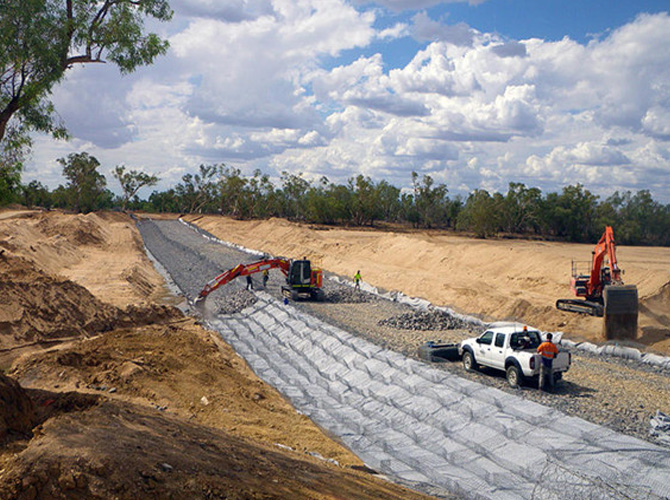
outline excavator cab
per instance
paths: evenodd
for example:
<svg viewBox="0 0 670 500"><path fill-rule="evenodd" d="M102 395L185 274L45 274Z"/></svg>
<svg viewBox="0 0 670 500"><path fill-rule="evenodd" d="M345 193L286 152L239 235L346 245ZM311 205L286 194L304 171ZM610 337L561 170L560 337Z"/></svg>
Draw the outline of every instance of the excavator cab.
<svg viewBox="0 0 670 500"><path fill-rule="evenodd" d="M313 268L309 259L292 260L286 277L287 285L281 288L283 295L294 300L304 299L311 300L323 300L324 294L321 289L322 285L322 273L321 269Z"/></svg>
<svg viewBox="0 0 670 500"><path fill-rule="evenodd" d="M296 260L291 262L287 279L287 283L293 287L310 287L312 278L311 265L311 261L303 259L305 260Z"/></svg>

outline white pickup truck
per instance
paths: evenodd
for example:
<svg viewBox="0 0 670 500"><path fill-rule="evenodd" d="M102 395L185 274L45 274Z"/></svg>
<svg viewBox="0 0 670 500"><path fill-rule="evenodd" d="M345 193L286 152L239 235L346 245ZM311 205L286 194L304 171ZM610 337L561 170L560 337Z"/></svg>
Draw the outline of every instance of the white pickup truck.
<svg viewBox="0 0 670 500"><path fill-rule="evenodd" d="M526 331L523 324L510 322L498 322L490 324L484 333L480 337L463 340L459 346L459 354L462 358L464 368L468 371L476 370L480 366L486 366L506 372L508 382L513 388L523 384L525 379L539 376L541 359L537 352L537 348L543 340L539 331L528 326ZM559 348L559 352L553 362L554 380L558 381L569 368L571 363L571 357L570 353Z"/></svg>

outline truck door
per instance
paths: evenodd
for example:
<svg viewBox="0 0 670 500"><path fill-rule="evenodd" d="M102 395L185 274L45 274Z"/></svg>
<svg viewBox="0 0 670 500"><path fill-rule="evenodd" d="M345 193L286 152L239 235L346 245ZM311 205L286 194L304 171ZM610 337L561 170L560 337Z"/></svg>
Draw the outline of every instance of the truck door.
<svg viewBox="0 0 670 500"><path fill-rule="evenodd" d="M500 369L504 369L505 351L505 343L506 333L496 333L493 345L490 352L491 354L490 362L492 367Z"/></svg>
<svg viewBox="0 0 670 500"><path fill-rule="evenodd" d="M477 339L477 352L475 355L477 363L488 366L490 366L491 360L491 350L493 339L494 333L491 331L487 331Z"/></svg>

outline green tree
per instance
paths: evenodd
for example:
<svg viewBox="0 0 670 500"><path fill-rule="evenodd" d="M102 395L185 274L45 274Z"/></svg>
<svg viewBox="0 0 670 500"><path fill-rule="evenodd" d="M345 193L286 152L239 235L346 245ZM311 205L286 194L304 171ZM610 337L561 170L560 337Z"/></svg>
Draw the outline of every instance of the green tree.
<svg viewBox="0 0 670 500"><path fill-rule="evenodd" d="M4 140L0 142L0 206L16 201L16 196L21 180L21 173L23 166L23 162L30 150L30 140L27 134L22 130L11 126L8 130Z"/></svg>
<svg viewBox="0 0 670 500"><path fill-rule="evenodd" d="M446 185L442 184L434 185L434 181L430 175L424 175L421 182L418 181L418 174L412 171L412 180L415 206L419 216L419 221L422 226L428 228L437 227L446 223L446 217L448 202L447 194L448 192Z"/></svg>
<svg viewBox="0 0 670 500"><path fill-rule="evenodd" d="M194 175L189 173L182 177L182 182L176 186L175 191L180 200L181 206L181 210L190 213L199 213L203 211L209 211L213 212L216 210L217 190L216 176L218 175L219 170L216 165L200 165L198 173Z"/></svg>
<svg viewBox="0 0 670 500"><path fill-rule="evenodd" d="M140 66L151 64L156 57L166 52L168 43L152 33L145 33L144 18L152 18L162 21L171 20L172 13L167 0L3 0L0 4L0 142L4 139L9 120L16 115L22 126L29 130L36 130L63 136L64 130L54 117L54 108L48 97L56 83L62 80L67 70L77 64L102 63L109 60L118 66L122 73L130 73Z"/></svg>
<svg viewBox="0 0 670 500"><path fill-rule="evenodd" d="M380 215L382 219L388 222L393 222L398 220L401 211L400 196L400 189L392 185L385 180L383 180L376 184L376 195L381 213Z"/></svg>
<svg viewBox="0 0 670 500"><path fill-rule="evenodd" d="M358 175L357 177L348 179L348 187L351 193L351 206L352 222L356 225L360 226L366 224L373 225L374 221L381 216L379 193L371 179L362 175Z"/></svg>
<svg viewBox="0 0 670 500"><path fill-rule="evenodd" d="M543 223L547 232L556 236L575 242L589 242L600 237L604 228L596 228L596 209L598 202L598 196L594 195L580 184L565 186L560 194L549 192L542 205L542 215Z"/></svg>
<svg viewBox="0 0 670 500"><path fill-rule="evenodd" d="M27 186L22 186L23 203L27 208L32 208L37 206L45 208L50 208L52 205L52 199L48 189L37 180L33 180Z"/></svg>
<svg viewBox="0 0 670 500"><path fill-rule="evenodd" d="M157 176L148 174L137 170L130 170L126 172L126 166L120 165L113 170L112 174L118 181L122 188L123 194L122 210L125 210L130 199L136 195L141 188L155 185L160 180Z"/></svg>
<svg viewBox="0 0 670 500"><path fill-rule="evenodd" d="M104 176L97 170L100 165L97 159L87 153L71 153L67 158L61 158L57 161L63 166L63 175L69 181L66 187L68 207L78 212L86 213L102 207L109 198L110 194L106 190L106 181Z"/></svg>
<svg viewBox="0 0 670 500"><path fill-rule="evenodd" d="M470 194L458 218L458 229L473 231L478 238L485 238L492 235L497 231L499 223L499 207L502 202L502 196L497 192L492 197L488 191L478 189Z"/></svg>
<svg viewBox="0 0 670 500"><path fill-rule="evenodd" d="M542 194L539 188L529 188L521 183L510 182L507 193L502 204L501 221L504 230L510 233L521 234L532 232L536 232L539 228L539 214L542 198Z"/></svg>
<svg viewBox="0 0 670 500"><path fill-rule="evenodd" d="M149 205L152 211L162 213L175 213L180 211L179 199L174 189L169 189L163 192L153 191L149 198Z"/></svg>
<svg viewBox="0 0 670 500"><path fill-rule="evenodd" d="M306 195L310 188L310 183L306 180L302 178L302 174L295 175L284 171L281 176L282 184L283 210L283 215L290 219L297 219L302 220L306 218L305 201Z"/></svg>

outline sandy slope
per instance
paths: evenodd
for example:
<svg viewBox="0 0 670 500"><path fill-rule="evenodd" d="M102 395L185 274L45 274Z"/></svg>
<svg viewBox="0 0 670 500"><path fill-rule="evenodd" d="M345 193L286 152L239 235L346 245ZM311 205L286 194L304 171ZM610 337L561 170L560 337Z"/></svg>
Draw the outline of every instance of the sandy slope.
<svg viewBox="0 0 670 500"><path fill-rule="evenodd" d="M517 319L547 330L562 330L575 339L601 340L602 319L557 311L553 305L558 298L571 298L569 279L572 260L588 262L594 245L512 240L479 240L438 232L399 233L383 231L315 228L275 219L264 221L239 221L213 216L187 218L220 238L274 254L294 258L305 256L320 263L326 270L350 277L360 268L364 281L389 290L399 290L409 295L426 298L435 304L450 306L459 311L480 316L487 320ZM620 246L617 251L620 265L625 271L625 282L637 285L641 301L639 323L638 341L662 352L670 353L670 248Z"/></svg>

